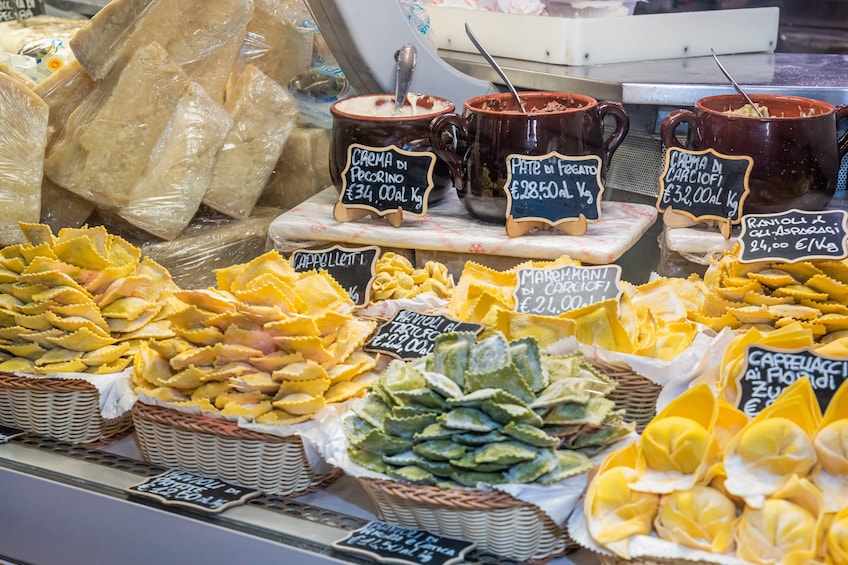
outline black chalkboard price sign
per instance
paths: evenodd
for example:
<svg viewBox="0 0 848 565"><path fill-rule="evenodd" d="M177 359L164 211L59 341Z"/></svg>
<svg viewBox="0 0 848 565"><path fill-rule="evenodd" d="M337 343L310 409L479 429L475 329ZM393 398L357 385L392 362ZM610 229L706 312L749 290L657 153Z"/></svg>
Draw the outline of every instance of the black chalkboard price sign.
<svg viewBox="0 0 848 565"><path fill-rule="evenodd" d="M243 487L227 483L213 478L209 478L178 470L171 470L159 475L151 477L140 483L127 488L126 491L129 495L150 498L166 505L179 505L206 513L218 513L232 506L243 504L247 500L260 494L258 490Z"/></svg>
<svg viewBox="0 0 848 565"><path fill-rule="evenodd" d="M475 543L439 536L427 532L374 521L367 524L363 527L353 531L343 539L333 544L333 548L339 551L364 555L383 563L434 565L448 565L462 562L466 553L475 547Z"/></svg>
<svg viewBox="0 0 848 565"><path fill-rule="evenodd" d="M846 241L846 218L848 214L842 210L818 211L804 211L793 209L779 214L747 215L743 217L742 228L739 238L740 244L739 262L747 263L761 261L772 261L793 262L817 259L841 259L848 256L845 245Z"/></svg>
<svg viewBox="0 0 848 565"><path fill-rule="evenodd" d="M516 311L529 314L548 316L556 316L562 313L612 298L617 298L621 292L620 285L621 267L617 265L601 266L568 266L536 268L523 268L517 270L517 286L514 292Z"/></svg>
<svg viewBox="0 0 848 565"><path fill-rule="evenodd" d="M435 344L435 338L442 333L457 331L469 331L478 333L483 329L482 325L457 321L441 315L425 314L406 309L401 309L387 322L381 326L363 347L367 351L386 354L399 359L414 359L427 355L433 351Z"/></svg>
<svg viewBox="0 0 848 565"><path fill-rule="evenodd" d="M5 21L26 20L34 16L45 14L45 8L43 0L13 0L10 2L0 2L0 21Z"/></svg>
<svg viewBox="0 0 848 565"><path fill-rule="evenodd" d="M825 411L831 399L839 387L848 377L848 359L820 355L806 348L791 350L782 350L752 345L746 348L745 364L736 382L738 394L737 407L750 416L754 416L767 406L771 404L782 391L799 378L807 376L810 380L822 412Z"/></svg>
<svg viewBox="0 0 848 565"><path fill-rule="evenodd" d="M352 144L348 149L346 166L342 172L342 186L334 215L340 221L355 219L363 214L372 213L379 215L396 214L401 211L420 216L426 213L428 196L434 185L433 172L437 158L432 152L415 152L404 150L394 145L386 147L370 147L360 144ZM351 209L358 209L362 214L350 214Z"/></svg>
<svg viewBox="0 0 848 565"><path fill-rule="evenodd" d="M341 286L345 288L356 305L361 306L369 303L372 282L376 275L376 263L379 252L379 248L375 246L356 248L346 248L340 245L336 245L326 249L316 250L295 250L290 257L290 263L296 272L306 272L314 269L325 271L337 281Z"/></svg>
<svg viewBox="0 0 848 565"><path fill-rule="evenodd" d="M14 438L25 434L25 431L6 426L0 425L0 445L7 442Z"/></svg>
<svg viewBox="0 0 848 565"><path fill-rule="evenodd" d="M722 154L711 149L696 151L672 147L667 150L664 167L660 179L660 191L656 207L661 212L671 209L689 216L696 221L711 219L728 220L732 223L738 223L742 217L744 201L749 192L748 180L754 160L748 156L731 156Z"/></svg>
<svg viewBox="0 0 848 565"><path fill-rule="evenodd" d="M512 154L507 157L508 173L505 185L507 196L507 216L515 220L543 221L553 226L563 220L583 217L588 220L599 220L601 212L600 203L603 187L601 180L601 159L597 156L565 156L555 152L540 156L531 156Z"/></svg>

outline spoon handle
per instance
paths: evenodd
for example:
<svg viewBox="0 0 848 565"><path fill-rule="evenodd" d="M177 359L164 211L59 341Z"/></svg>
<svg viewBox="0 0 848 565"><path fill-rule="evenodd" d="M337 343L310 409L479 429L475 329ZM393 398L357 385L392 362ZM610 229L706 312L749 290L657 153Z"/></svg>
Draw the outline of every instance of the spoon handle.
<svg viewBox="0 0 848 565"><path fill-rule="evenodd" d="M493 68L497 73L509 89L517 101L522 112L527 113L524 103L518 94L515 88L502 69L477 39L472 32L469 25L466 22L465 26L465 30L468 37L480 53Z"/></svg>
<svg viewBox="0 0 848 565"><path fill-rule="evenodd" d="M759 117L763 117L762 113L757 106L746 93L745 93L719 60L714 50L711 49L712 56L723 74L732 84L735 89L755 110Z"/></svg>
<svg viewBox="0 0 848 565"><path fill-rule="evenodd" d="M413 73L417 60L417 51L415 47L412 43L406 43L397 51L396 56L397 63L396 72L395 114L400 115L407 96Z"/></svg>

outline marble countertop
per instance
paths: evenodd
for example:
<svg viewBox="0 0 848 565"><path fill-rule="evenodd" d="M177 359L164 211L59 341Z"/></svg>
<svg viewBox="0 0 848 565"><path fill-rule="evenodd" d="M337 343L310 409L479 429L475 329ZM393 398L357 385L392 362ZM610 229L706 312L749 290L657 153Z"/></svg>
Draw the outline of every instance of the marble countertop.
<svg viewBox="0 0 848 565"><path fill-rule="evenodd" d="M507 237L504 225L489 224L470 217L455 192L451 191L439 202L429 207L425 216L404 216L402 226L393 227L384 219L365 218L342 223L335 220L332 211L339 194L332 186L275 218L269 228L269 235L276 249L285 254L301 247L303 242L334 242L353 245L375 245L386 247L535 259L555 259L565 254L586 264L611 264L633 246L655 222L658 211L650 205L613 201L601 201L601 220L590 225L583 236L570 236L556 230L545 230L513 238Z"/></svg>

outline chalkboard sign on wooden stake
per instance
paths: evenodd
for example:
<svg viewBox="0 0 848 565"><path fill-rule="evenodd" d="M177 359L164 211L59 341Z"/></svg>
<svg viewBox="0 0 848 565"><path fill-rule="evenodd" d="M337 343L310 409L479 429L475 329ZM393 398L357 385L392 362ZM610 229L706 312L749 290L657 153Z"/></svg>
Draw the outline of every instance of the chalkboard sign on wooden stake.
<svg viewBox="0 0 848 565"><path fill-rule="evenodd" d="M386 354L392 357L400 359L414 359L425 356L433 351L436 337L441 334L456 331L469 331L478 333L483 329L483 325L458 321L441 315L425 314L406 309L401 309L387 322L378 328L376 332L363 347L366 351Z"/></svg>
<svg viewBox="0 0 848 565"><path fill-rule="evenodd" d="M601 216L601 198L604 190L601 178L601 159L597 156L567 156L554 152L539 156L511 154L507 157L508 171L504 189L507 195L506 230L508 236L517 237L536 229L555 228L569 235L582 235L586 233L588 221L599 221Z"/></svg>
<svg viewBox="0 0 848 565"><path fill-rule="evenodd" d="M665 162L660 178L660 190L656 206L659 211L664 213L664 223L670 227L684 227L712 219L718 223L722 234L727 239L730 235L730 226L741 221L745 199L749 193L749 179L754 160L749 156L732 156L719 153L712 149L697 151L671 147L666 151Z"/></svg>
<svg viewBox="0 0 848 565"><path fill-rule="evenodd" d="M751 417L756 416L762 409L771 404L782 391L802 376L807 376L810 380L820 407L823 414L838 387L848 378L848 358L843 358L820 355L808 348L785 350L755 345L751 345L746 348L743 368L736 380L738 394L737 407Z"/></svg>
<svg viewBox="0 0 848 565"><path fill-rule="evenodd" d="M25 21L36 16L45 14L45 6L43 0L13 0L10 2L0 2L0 21L23 21L23 26L28 25Z"/></svg>
<svg viewBox="0 0 848 565"><path fill-rule="evenodd" d="M340 222L352 221L366 216L383 217L394 227L401 226L404 212L415 216L426 215L429 194L434 186L433 175L436 159L435 153L407 151L394 145L386 147L371 147L360 144L351 144L348 149L346 164L342 172L342 185L338 200L333 209L334 218Z"/></svg>
<svg viewBox="0 0 848 565"><path fill-rule="evenodd" d="M742 222L742 230L739 237L740 245L739 262L744 263L767 261L774 261L790 263L818 259L829 259L838 260L848 256L846 249L846 219L848 215L845 210L807 211L794 209L777 214L745 215Z"/></svg>
<svg viewBox="0 0 848 565"><path fill-rule="evenodd" d="M258 490L242 487L212 478L204 477L178 470L171 470L164 473L147 479L124 490L129 494L153 499L163 504L182 506L206 513L217 513L233 506L239 505L260 494Z"/></svg>
<svg viewBox="0 0 848 565"><path fill-rule="evenodd" d="M370 300L371 285L376 275L376 265L380 247L372 246L356 248L347 248L340 245L335 245L326 249L312 250L295 250L290 257L290 262L295 271L304 272L314 269L325 271L347 290L352 299L357 306L363 306L368 304Z"/></svg>
<svg viewBox="0 0 848 565"><path fill-rule="evenodd" d="M333 543L332 547L339 551L360 554L383 563L411 564L416 565L447 565L464 562L465 554L475 547L475 543L440 536L423 531L373 521L358 529L353 531L340 541Z"/></svg>
<svg viewBox="0 0 848 565"><path fill-rule="evenodd" d="M516 311L524 313L546 316L556 316L562 313L605 300L618 297L621 292L620 285L621 267L617 265L599 266L587 266L566 265L557 267L521 268L516 271L518 281L514 292Z"/></svg>

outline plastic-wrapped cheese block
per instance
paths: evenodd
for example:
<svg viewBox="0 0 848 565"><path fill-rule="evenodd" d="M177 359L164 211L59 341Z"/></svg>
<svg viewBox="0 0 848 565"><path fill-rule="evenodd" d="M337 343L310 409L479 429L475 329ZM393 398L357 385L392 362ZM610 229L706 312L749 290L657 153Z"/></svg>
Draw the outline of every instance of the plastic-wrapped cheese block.
<svg viewBox="0 0 848 565"><path fill-rule="evenodd" d="M227 83L237 63L242 45L246 35L246 26L233 35L230 40L201 60L184 66L185 71L190 78L202 85L209 95L220 103L224 102Z"/></svg>
<svg viewBox="0 0 848 565"><path fill-rule="evenodd" d="M10 76L0 73L0 140L0 215L0 243L4 245L25 241L17 222L39 222L43 161L48 133L48 106L28 88Z"/></svg>
<svg viewBox="0 0 848 565"><path fill-rule="evenodd" d="M93 202L99 207L107 209L126 205L129 201L129 189L136 184L161 134L169 122L187 81L186 75L159 43L155 42L132 53L128 60L102 81L69 117L63 134L45 160L44 173L57 184Z"/></svg>
<svg viewBox="0 0 848 565"><path fill-rule="evenodd" d="M96 84L81 67L78 61L72 60L36 86L33 91L49 106L49 131L46 152L49 153L63 132L69 116L94 89ZM40 222L49 225L54 233L65 227L81 227L94 209L94 205L82 197L55 184L45 175L42 182L41 195L41 217Z"/></svg>
<svg viewBox="0 0 848 565"><path fill-rule="evenodd" d="M241 49L241 59L243 64L251 64L282 85L286 85L296 74L308 70L311 65L313 48L313 33L298 28L298 22L310 17L302 0L254 0L254 13L248 25L247 35Z"/></svg>
<svg viewBox="0 0 848 565"><path fill-rule="evenodd" d="M213 173L213 177L203 201L205 205L226 215L241 219L249 215L259 198L270 177L293 127L297 114L297 105L280 85L252 65L248 65L236 78L228 89L225 106L233 119L233 126L219 154Z"/></svg>
<svg viewBox="0 0 848 565"><path fill-rule="evenodd" d="M252 13L251 0L217 0L213 2L205 0L113 0L100 10L73 38L70 43L73 52L89 74L97 80L104 78L115 65L129 53L155 41L161 44L180 66L201 60L230 40L234 34L243 29Z"/></svg>
<svg viewBox="0 0 848 565"><path fill-rule="evenodd" d="M36 86L33 91L45 101L50 109L49 121L50 129L47 151L51 150L55 142L60 136L71 113L89 96L96 86L95 82L82 68L78 61L73 60Z"/></svg>
<svg viewBox="0 0 848 565"><path fill-rule="evenodd" d="M172 121L165 130L137 184L132 188L129 204L119 209L117 214L132 224L163 239L172 240L188 225L199 207L210 181L216 158L232 125L232 120L222 105L211 98L200 84L190 81L176 108Z"/></svg>
<svg viewBox="0 0 848 565"><path fill-rule="evenodd" d="M330 131L323 128L302 127L298 126L292 130L272 176L258 201L260 205L272 206L287 210L297 205L331 185L329 170L329 149Z"/></svg>

